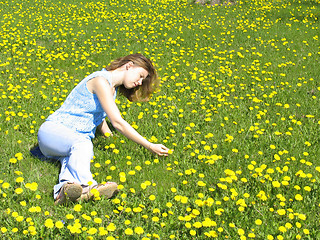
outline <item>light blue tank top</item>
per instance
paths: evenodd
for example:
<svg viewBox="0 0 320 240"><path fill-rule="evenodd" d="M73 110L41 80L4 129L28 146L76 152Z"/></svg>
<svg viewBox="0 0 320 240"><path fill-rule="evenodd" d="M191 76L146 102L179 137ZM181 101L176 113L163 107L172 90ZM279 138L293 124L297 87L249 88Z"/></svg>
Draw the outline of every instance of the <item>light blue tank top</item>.
<svg viewBox="0 0 320 240"><path fill-rule="evenodd" d="M98 71L91 74L86 77L73 89L64 102L61 107L52 114L45 120L52 121L60 123L69 128L79 133L84 134L90 138L94 138L97 126L101 124L104 119L107 115L104 111L98 99L97 95L90 92L87 88L86 84L90 79L101 76L107 79L111 86L111 73L103 69L102 71ZM116 98L117 88L114 95L114 99Z"/></svg>

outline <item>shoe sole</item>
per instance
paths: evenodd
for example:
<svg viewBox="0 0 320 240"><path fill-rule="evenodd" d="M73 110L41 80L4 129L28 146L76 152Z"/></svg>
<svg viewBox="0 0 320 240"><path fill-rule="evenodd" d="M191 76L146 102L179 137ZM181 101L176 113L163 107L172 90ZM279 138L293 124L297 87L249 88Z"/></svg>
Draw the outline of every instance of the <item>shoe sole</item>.
<svg viewBox="0 0 320 240"><path fill-rule="evenodd" d="M100 197L104 196L108 198L111 198L119 192L118 188L117 190L118 185L115 183L106 183L106 184L98 186L97 189L100 194Z"/></svg>
<svg viewBox="0 0 320 240"><path fill-rule="evenodd" d="M99 193L99 197L101 197L103 196L107 198L111 198L116 195L119 191L117 188L119 186L115 183L113 182L109 182L105 184L100 184L96 186L95 186L90 190L89 189L88 193L82 194L80 198L77 200L82 200L87 201L93 199L94 199L94 194L90 191L94 190L98 191Z"/></svg>
<svg viewBox="0 0 320 240"><path fill-rule="evenodd" d="M80 184L72 183L68 183L64 184L61 190L62 191L61 194L60 198L55 201L55 205L60 205L66 203L67 201L71 201L74 202L81 196L82 192L82 188Z"/></svg>

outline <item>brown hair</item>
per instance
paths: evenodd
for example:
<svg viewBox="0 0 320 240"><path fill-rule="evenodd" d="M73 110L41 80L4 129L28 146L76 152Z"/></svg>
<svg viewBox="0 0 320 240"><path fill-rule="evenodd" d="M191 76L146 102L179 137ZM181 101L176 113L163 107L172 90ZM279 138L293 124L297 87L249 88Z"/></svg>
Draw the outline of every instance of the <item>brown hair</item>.
<svg viewBox="0 0 320 240"><path fill-rule="evenodd" d="M151 61L142 54L137 53L135 54L127 55L127 56L119 58L111 62L106 68L106 70L111 71L116 69L120 67L129 62L133 62L135 66L142 67L148 72L148 76L143 80L142 84L134 88L130 89L126 89L123 85L119 86L119 92L123 95L130 101L149 101L151 94L159 87L159 82L156 71Z"/></svg>

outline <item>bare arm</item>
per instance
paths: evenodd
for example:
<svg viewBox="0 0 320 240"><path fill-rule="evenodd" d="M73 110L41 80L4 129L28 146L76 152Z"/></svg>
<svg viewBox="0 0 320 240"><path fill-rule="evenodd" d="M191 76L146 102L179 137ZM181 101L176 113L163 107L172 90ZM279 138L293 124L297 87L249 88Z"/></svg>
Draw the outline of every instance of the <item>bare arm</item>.
<svg viewBox="0 0 320 240"><path fill-rule="evenodd" d="M97 128L104 137L113 136L113 135L108 125L104 119L103 121Z"/></svg>
<svg viewBox="0 0 320 240"><path fill-rule="evenodd" d="M100 103L102 107L108 116L113 127L122 134L129 139L133 141L151 151L161 156L167 156L169 149L161 144L155 144L151 143L140 135L132 126L123 119L118 108L114 102L112 88L103 77L97 77L92 79L91 85L94 94L97 94Z"/></svg>

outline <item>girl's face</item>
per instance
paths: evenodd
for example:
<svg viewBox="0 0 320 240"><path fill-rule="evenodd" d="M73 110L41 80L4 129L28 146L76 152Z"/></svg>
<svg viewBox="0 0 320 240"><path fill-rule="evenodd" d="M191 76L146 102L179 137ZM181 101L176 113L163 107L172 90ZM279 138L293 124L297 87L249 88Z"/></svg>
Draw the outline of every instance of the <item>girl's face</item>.
<svg viewBox="0 0 320 240"><path fill-rule="evenodd" d="M128 65L126 69L125 77L123 83L124 87L128 89L134 88L140 85L142 85L143 80L148 76L148 71L141 67L133 65Z"/></svg>

